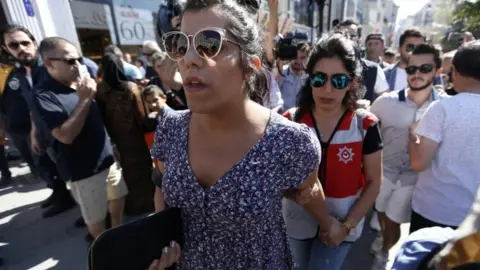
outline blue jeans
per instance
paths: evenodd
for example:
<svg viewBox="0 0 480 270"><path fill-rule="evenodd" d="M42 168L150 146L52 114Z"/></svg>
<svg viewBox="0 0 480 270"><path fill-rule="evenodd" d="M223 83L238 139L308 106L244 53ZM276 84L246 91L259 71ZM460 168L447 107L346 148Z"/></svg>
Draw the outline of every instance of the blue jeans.
<svg viewBox="0 0 480 270"><path fill-rule="evenodd" d="M293 251L295 264L294 270L340 270L347 255L352 243L341 243L338 247L332 248L327 247L318 237L310 239L300 240L289 238L290 244Z"/></svg>

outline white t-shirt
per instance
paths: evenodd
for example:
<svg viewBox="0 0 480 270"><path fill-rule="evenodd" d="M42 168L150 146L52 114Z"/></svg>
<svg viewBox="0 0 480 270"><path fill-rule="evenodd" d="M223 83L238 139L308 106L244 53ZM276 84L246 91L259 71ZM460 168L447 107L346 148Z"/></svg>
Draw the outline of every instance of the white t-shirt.
<svg viewBox="0 0 480 270"><path fill-rule="evenodd" d="M399 67L396 67L397 71L396 72L395 89L390 89L394 91L401 90L405 89L408 85L407 74L405 70Z"/></svg>
<svg viewBox="0 0 480 270"><path fill-rule="evenodd" d="M418 180L413 192L412 205L413 210L424 217L435 222L452 226L458 226L466 217L475 199L476 192L480 184L480 153L479 149L480 143L480 94L461 93L453 97L440 100L433 103L427 110L419 123L415 132L419 135L439 143L438 151L435 156L430 167L419 174Z"/></svg>
<svg viewBox="0 0 480 270"><path fill-rule="evenodd" d="M374 88L375 93L379 94L384 92L390 90L389 87L385 74L382 68L378 65L377 66L377 73L376 80Z"/></svg>
<svg viewBox="0 0 480 270"><path fill-rule="evenodd" d="M284 102L282 98L281 92L278 84L273 73L273 72L268 71L269 81L269 100L264 99L264 103L265 107L272 109L277 107L279 106L283 106Z"/></svg>

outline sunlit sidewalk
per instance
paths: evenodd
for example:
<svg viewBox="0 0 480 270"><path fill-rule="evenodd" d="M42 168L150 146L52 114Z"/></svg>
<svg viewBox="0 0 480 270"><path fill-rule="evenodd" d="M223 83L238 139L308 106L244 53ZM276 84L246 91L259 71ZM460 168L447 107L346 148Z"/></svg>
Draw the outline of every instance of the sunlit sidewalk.
<svg viewBox="0 0 480 270"><path fill-rule="evenodd" d="M73 223L81 215L77 207L58 216L48 219L43 219L40 203L51 194L51 190L46 188L45 184L31 179L28 167L10 167L14 178L12 185L0 189L0 255L4 260L4 266L0 269L17 270L33 269L37 270L50 269L63 269L67 270L86 269L87 244L83 239L87 230L74 228Z"/></svg>

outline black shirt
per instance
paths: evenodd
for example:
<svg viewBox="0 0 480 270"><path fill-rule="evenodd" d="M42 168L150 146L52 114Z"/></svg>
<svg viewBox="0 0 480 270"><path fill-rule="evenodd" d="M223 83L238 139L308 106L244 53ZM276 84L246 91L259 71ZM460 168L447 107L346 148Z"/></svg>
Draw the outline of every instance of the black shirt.
<svg viewBox="0 0 480 270"><path fill-rule="evenodd" d="M68 179L72 181L78 181L95 175L110 167L114 161L112 147L104 125L100 111L95 101L91 102L89 111L82 129L78 136L73 140L72 144L65 144L55 139L53 144L53 148L55 152L58 167L63 179ZM78 96L75 90L56 81L47 73L44 80L35 87L34 103L41 117L50 131L62 125L71 115L78 102Z"/></svg>
<svg viewBox="0 0 480 270"><path fill-rule="evenodd" d="M146 71L145 78L150 80L154 77L158 75L157 74L153 67L151 66L147 66L145 70Z"/></svg>
<svg viewBox="0 0 480 270"><path fill-rule="evenodd" d="M29 134L31 127L30 113L24 92L29 92L31 88L26 76L25 68L17 67L12 70L8 76L5 85L5 87L0 99L0 109L3 119L5 129L8 133L28 135Z"/></svg>

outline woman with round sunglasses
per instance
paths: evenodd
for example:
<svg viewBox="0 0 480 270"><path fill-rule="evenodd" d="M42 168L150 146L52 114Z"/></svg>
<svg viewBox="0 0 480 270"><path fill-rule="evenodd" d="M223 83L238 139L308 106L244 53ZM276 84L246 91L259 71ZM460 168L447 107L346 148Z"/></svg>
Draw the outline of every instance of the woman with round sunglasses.
<svg viewBox="0 0 480 270"><path fill-rule="evenodd" d="M258 29L252 15L234 1L201 1L191 0L186 3L180 31L167 33L163 39L168 56L177 62L184 84L189 111L173 111L163 104L152 152L155 159L163 163L165 168L162 188L166 206L181 208L184 244L181 249L176 242L165 248L161 257L153 262L150 269L162 269L178 261L179 269L293 269L293 261L281 212L283 195L296 197L326 231L330 228L331 221L327 213L322 189L318 180L317 171L320 160L320 145L308 128L292 122L249 99L252 92L262 90L256 85L263 85L264 76L260 58L262 52Z"/></svg>
<svg viewBox="0 0 480 270"><path fill-rule="evenodd" d="M287 230L294 253L294 260L299 269L332 270L340 269L353 242L359 238L362 232L365 216L373 204L379 191L382 176L381 161L383 147L377 119L374 115L364 110L357 109L357 93L360 87L362 65L354 50L354 44L341 34L330 34L322 37L314 47L307 64L308 80L299 93L298 107L289 110L284 115L293 121L307 125L316 136L322 147L322 157L318 175L327 199L328 208L332 221L332 225L328 233L322 233L322 227L318 228L309 213L292 200L284 199L284 214L287 225Z"/></svg>

